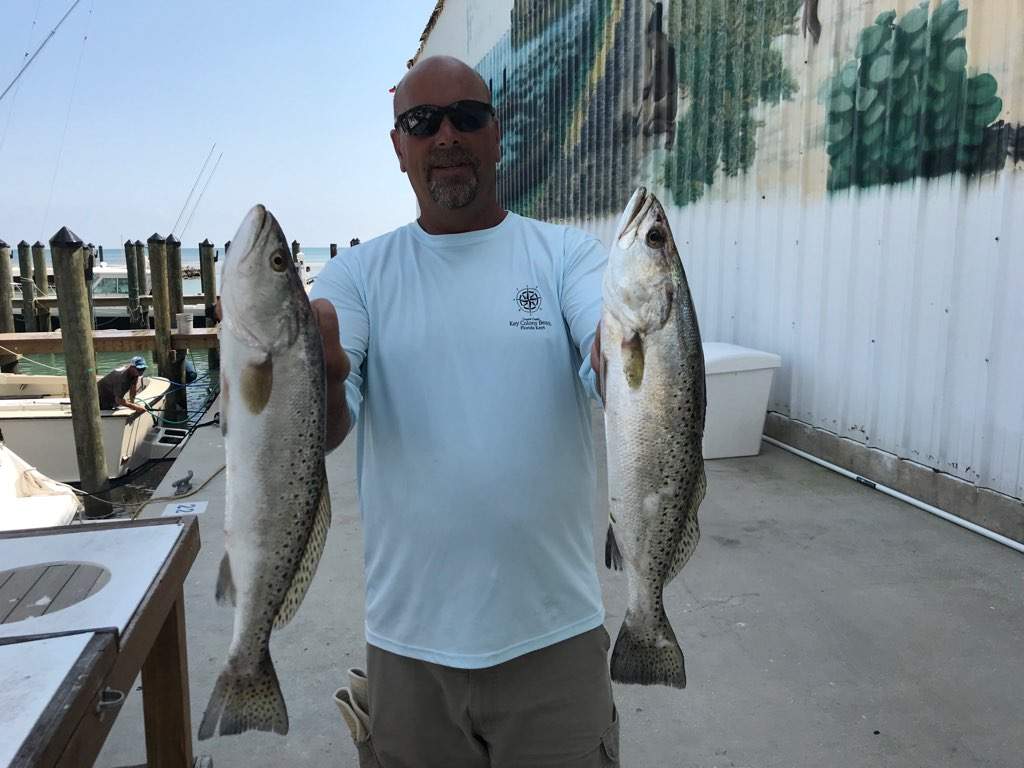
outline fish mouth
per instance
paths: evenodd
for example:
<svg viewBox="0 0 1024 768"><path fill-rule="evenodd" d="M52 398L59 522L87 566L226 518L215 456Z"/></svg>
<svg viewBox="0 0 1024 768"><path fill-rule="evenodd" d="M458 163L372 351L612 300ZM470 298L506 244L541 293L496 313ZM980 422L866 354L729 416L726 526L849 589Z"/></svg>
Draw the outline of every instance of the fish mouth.
<svg viewBox="0 0 1024 768"><path fill-rule="evenodd" d="M641 186L636 189L626 207L620 220L616 237L622 247L628 247L635 238L637 228L655 201L654 196L648 194L646 187ZM629 234L633 235L628 244L622 242Z"/></svg>

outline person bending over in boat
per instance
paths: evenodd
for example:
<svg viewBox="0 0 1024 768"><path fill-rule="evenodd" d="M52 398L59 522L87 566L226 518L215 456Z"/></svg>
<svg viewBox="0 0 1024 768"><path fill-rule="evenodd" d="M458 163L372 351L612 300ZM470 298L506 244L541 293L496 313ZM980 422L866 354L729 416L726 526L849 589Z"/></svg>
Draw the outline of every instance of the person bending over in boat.
<svg viewBox="0 0 1024 768"><path fill-rule="evenodd" d="M141 413L146 412L146 408L134 402L139 386L139 382L147 366L143 357L135 356L125 365L118 367L101 378L97 383L100 409L110 410L123 406ZM127 393L128 399L124 399Z"/></svg>

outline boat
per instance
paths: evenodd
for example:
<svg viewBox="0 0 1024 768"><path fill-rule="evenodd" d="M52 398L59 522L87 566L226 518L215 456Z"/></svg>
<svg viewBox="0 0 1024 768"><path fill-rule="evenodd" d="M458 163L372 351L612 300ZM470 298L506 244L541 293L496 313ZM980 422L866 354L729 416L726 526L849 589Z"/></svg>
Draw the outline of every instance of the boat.
<svg viewBox="0 0 1024 768"><path fill-rule="evenodd" d="M7 374L0 374L0 428L8 446L26 461L54 479L68 483L79 482L79 477L67 379L61 375ZM123 476L151 458L161 458L160 451L169 454L181 440L174 435L169 441L153 413L140 413L128 408L121 407L110 410L101 410L101 429L108 474L111 479ZM144 376L136 398L158 409L171 386L167 379Z"/></svg>
<svg viewBox="0 0 1024 768"><path fill-rule="evenodd" d="M82 510L82 503L71 486L52 480L7 447L0 432L0 531L8 531L58 526L70 524Z"/></svg>

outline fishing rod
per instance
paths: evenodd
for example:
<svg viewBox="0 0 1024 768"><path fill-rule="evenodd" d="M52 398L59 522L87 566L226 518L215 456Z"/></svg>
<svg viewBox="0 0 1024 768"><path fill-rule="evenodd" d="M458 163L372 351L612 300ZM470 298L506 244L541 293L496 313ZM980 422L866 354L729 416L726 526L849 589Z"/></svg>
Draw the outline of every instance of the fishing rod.
<svg viewBox="0 0 1024 768"><path fill-rule="evenodd" d="M82 0L75 0L75 1L56 25L18 72L12 80L0 95L0 102L16 83L46 45L55 34L64 22Z"/></svg>
<svg viewBox="0 0 1024 768"><path fill-rule="evenodd" d="M216 142L214 142L197 176L178 216L171 230L171 235L176 231L188 205L203 174L216 147ZM178 238L181 239L179 233Z"/></svg>
<svg viewBox="0 0 1024 768"><path fill-rule="evenodd" d="M183 238L184 234L187 230L209 184L216 172L223 154L223 151L219 156L205 183L185 224L182 229L179 239Z"/></svg>

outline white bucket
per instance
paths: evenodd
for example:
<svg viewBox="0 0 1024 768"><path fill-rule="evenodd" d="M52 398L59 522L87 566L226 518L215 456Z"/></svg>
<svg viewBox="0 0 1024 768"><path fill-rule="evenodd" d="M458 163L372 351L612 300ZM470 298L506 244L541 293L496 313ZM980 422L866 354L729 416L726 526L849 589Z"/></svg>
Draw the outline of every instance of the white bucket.
<svg viewBox="0 0 1024 768"><path fill-rule="evenodd" d="M193 315L190 313L176 313L177 331L179 333L191 333L193 330Z"/></svg>

